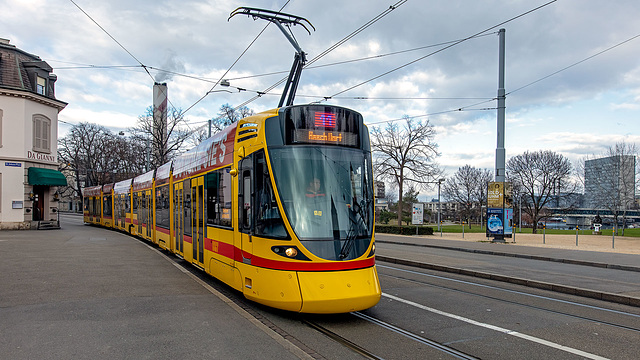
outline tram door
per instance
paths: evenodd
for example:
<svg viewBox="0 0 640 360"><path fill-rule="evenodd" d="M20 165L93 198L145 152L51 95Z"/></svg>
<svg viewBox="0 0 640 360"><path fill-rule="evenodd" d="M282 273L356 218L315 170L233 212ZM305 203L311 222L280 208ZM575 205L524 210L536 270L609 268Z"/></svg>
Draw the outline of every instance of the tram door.
<svg viewBox="0 0 640 360"><path fill-rule="evenodd" d="M146 205L145 209L146 213L146 236L153 241L152 237L154 220L153 221L154 213L152 193L152 189L147 191L145 191Z"/></svg>
<svg viewBox="0 0 640 360"><path fill-rule="evenodd" d="M142 236L143 232L143 224L146 224L145 211L146 205L145 200L143 194L145 193L141 192L137 192L135 195L137 198L138 205L137 210L137 215L138 225L137 234Z"/></svg>
<svg viewBox="0 0 640 360"><path fill-rule="evenodd" d="M252 179L253 167L253 155L249 155L242 160L239 165L240 172L238 188L239 194L239 226L241 241L243 261L250 263L251 255L253 250L252 237L252 216L253 194L253 183Z"/></svg>
<svg viewBox="0 0 640 360"><path fill-rule="evenodd" d="M177 254L183 255L184 250L183 247L184 219L184 204L183 183L179 182L174 185L174 237L175 239L174 244L174 248Z"/></svg>
<svg viewBox="0 0 640 360"><path fill-rule="evenodd" d="M202 266L204 261L204 238L205 234L204 227L204 177L202 176L191 181L191 211L193 250L193 258L195 263Z"/></svg>

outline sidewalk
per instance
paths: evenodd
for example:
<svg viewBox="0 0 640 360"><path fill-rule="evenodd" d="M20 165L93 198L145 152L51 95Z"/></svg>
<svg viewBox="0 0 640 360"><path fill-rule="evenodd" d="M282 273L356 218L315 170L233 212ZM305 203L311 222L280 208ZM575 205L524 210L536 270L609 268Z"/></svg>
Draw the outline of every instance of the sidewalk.
<svg viewBox="0 0 640 360"><path fill-rule="evenodd" d="M214 291L201 284L163 255L143 242L115 231L82 225L82 218L66 216L61 230L33 231L0 231L0 330L0 347L3 359L162 359L190 358L209 359L271 358L296 359L309 356L291 347L289 342L239 308L218 297Z"/></svg>
<svg viewBox="0 0 640 360"><path fill-rule="evenodd" d="M578 234L578 244L576 247L576 234L564 235L549 234L543 235L542 230L537 234L528 234L516 233L515 237L505 239L507 243L512 245L562 249L632 254L640 255L640 238L634 237L626 237L616 236L614 240L612 236ZM487 238L484 233L465 233L463 238L463 233L443 233L441 237L439 232L435 232L433 236L424 236L428 238L475 242L482 241L490 242L492 238Z"/></svg>

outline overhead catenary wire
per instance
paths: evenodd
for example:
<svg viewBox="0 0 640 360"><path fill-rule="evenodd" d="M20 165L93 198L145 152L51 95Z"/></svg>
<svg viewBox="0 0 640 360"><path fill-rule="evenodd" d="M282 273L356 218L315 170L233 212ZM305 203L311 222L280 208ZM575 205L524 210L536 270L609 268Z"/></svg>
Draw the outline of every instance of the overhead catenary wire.
<svg viewBox="0 0 640 360"><path fill-rule="evenodd" d="M640 37L640 34L590 56L543 77L518 88L507 93L509 95L519 91L560 73L589 60L595 57L633 40ZM99 27L134 59L141 65L123 65L105 66L105 68L123 68L132 67L130 68L140 67L150 75L149 70L166 71L161 69L146 66L141 62L119 42L94 20L72 0L69 0L75 5ZM361 97L357 96L349 97L343 97L334 94L333 96L325 98L361 100L374 100L374 98ZM379 98L379 100L434 100L439 98ZM315 68L334 65L342 63L365 60L366 58L361 59L357 59L331 64L311 66L308 68ZM539 7L528 12L534 11L540 8L548 5L558 0L556 0L542 5ZM182 76L190 76L188 75L167 71L166 72ZM440 99L459 100L468 98L442 98ZM260 92L259 96L266 95L273 95L266 92ZM495 26L494 28L515 19L514 18ZM301 97L314 97L314 95L298 95ZM192 78L200 80L208 81L195 76ZM97 68L100 66L91 65L87 66L93 68ZM479 36L484 36L489 34L482 34ZM346 89L342 93L351 89ZM523 16L527 13L518 16ZM390 55L395 53L385 54ZM451 112L456 110L446 111ZM219 83L219 79L216 83ZM215 81L209 81L213 83Z"/></svg>
<svg viewBox="0 0 640 360"><path fill-rule="evenodd" d="M519 87L505 94L509 95L522 90L537 83L545 80L551 77L567 70L583 63L605 53L630 42L639 38L640 38L640 34L631 37L585 58L562 68L527 84ZM443 114L461 111L479 110L483 111L486 110L495 110L496 108L471 109L471 107L477 106L487 102L497 100L494 97L493 99L470 105L464 107L426 114L408 117L411 118L411 119ZM404 117L405 118L392 119L369 123L369 125L374 125L397 121L408 118Z"/></svg>
<svg viewBox="0 0 640 360"><path fill-rule="evenodd" d="M193 104L187 108L184 112L185 113L191 109L204 99L224 78L232 69L250 48L258 39L264 32L267 28L271 22L267 22L265 26L258 34L232 64L225 72L215 83L208 92ZM282 6L278 12L282 11L288 4L292 0L287 0L287 2Z"/></svg>
<svg viewBox="0 0 640 360"><path fill-rule="evenodd" d="M385 76L416 63L424 59L444 51L483 34L488 32L501 26L545 7L557 1L558 0L553 0L534 8L500 23L467 37L453 43L424 56L392 69L381 74L336 93L328 98L329 99L333 97L349 91Z"/></svg>
<svg viewBox="0 0 640 360"><path fill-rule="evenodd" d="M106 34L117 44L127 53L146 70L146 69L143 63L136 57L114 37L104 28L91 16L83 9L73 0L68 0L72 3L83 13L97 26ZM151 75L147 70L147 72L151 77Z"/></svg>
<svg viewBox="0 0 640 360"><path fill-rule="evenodd" d="M435 44L427 45L393 52L352 59L314 66L310 66L305 69L309 70L363 61L379 59L385 57L446 45L455 42L459 40L453 40ZM58 70L81 69L121 69L130 70L142 67L139 65L102 65L86 64L49 59L48 61L70 64L78 66L61 67L57 67ZM146 65L146 69L205 82L216 84L220 80L210 79L204 77L186 74ZM449 100L456 99L470 99L468 98L424 98L420 97L414 98L379 98L359 96L351 97L334 97L335 99L372 100L426 100L445 99ZM248 79L260 77L284 74L289 72L286 70L268 73L251 75L226 79L230 81ZM236 88L239 92L244 91L259 93L262 95L281 95L279 94L273 94L256 90L250 90L239 87L231 86L232 88ZM323 98L328 97L323 95L308 95L298 94L297 97L318 98ZM497 33L496 32L485 34L479 36L487 36Z"/></svg>
<svg viewBox="0 0 640 360"><path fill-rule="evenodd" d="M148 69L146 65L145 65L123 45L103 27L90 15L83 9L73 0L68 0L74 5L84 14L97 26L106 34L128 54L142 67L151 79L155 82L155 78L151 74ZM168 96L165 92L164 95L167 99L168 103L173 107L171 108L177 109L169 99ZM188 123L185 122L186 126L189 127Z"/></svg>
<svg viewBox="0 0 640 360"><path fill-rule="evenodd" d="M409 0L401 0L398 1L366 23L321 53L306 63L303 69L307 67L345 43L349 40L369 27L408 1ZM267 93L275 88L287 80L286 76L274 84L263 91L263 93ZM241 108L261 97L263 95L259 94L235 107L235 109Z"/></svg>
<svg viewBox="0 0 640 360"><path fill-rule="evenodd" d="M457 112L468 111L486 111L495 110L495 107L489 108L474 108L477 106L497 100L494 97L493 99L487 100L480 102L461 107L431 113L411 116L407 116L400 118L391 119L368 123L367 125L376 125L398 121L408 119L422 118L431 116L440 115Z"/></svg>
<svg viewBox="0 0 640 360"><path fill-rule="evenodd" d="M634 36L621 42L607 48L583 59L554 72L536 80L527 84L517 88L505 94L508 95L519 91L560 73L585 62L589 60L605 53L616 48L634 40L640 37L640 33Z"/></svg>

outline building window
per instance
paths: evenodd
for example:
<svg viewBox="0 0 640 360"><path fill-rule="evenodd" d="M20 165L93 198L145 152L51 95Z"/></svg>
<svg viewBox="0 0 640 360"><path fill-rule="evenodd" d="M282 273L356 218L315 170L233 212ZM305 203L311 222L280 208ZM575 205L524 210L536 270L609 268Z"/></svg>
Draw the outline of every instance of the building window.
<svg viewBox="0 0 640 360"><path fill-rule="evenodd" d="M33 150L39 152L51 153L50 147L51 145L50 141L51 137L51 121L47 118L41 115L35 115L33 118Z"/></svg>
<svg viewBox="0 0 640 360"><path fill-rule="evenodd" d="M37 76L36 91L37 93L42 95L46 95L46 79L39 76Z"/></svg>
<svg viewBox="0 0 640 360"><path fill-rule="evenodd" d="M3 111L4 110L0 109L0 149L3 145L3 135L2 131L3 123Z"/></svg>

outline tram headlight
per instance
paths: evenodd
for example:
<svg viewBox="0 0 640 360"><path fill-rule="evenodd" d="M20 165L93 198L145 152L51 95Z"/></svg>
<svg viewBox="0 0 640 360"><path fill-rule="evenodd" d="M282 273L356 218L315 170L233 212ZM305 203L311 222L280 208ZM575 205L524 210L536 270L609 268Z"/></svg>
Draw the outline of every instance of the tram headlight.
<svg viewBox="0 0 640 360"><path fill-rule="evenodd" d="M291 245L275 246L271 248L274 253L285 258L305 261L311 261L306 255L295 246Z"/></svg>
<svg viewBox="0 0 640 360"><path fill-rule="evenodd" d="M292 247L290 247L285 250L285 254L289 257L294 257L296 256L298 252L296 248Z"/></svg>

